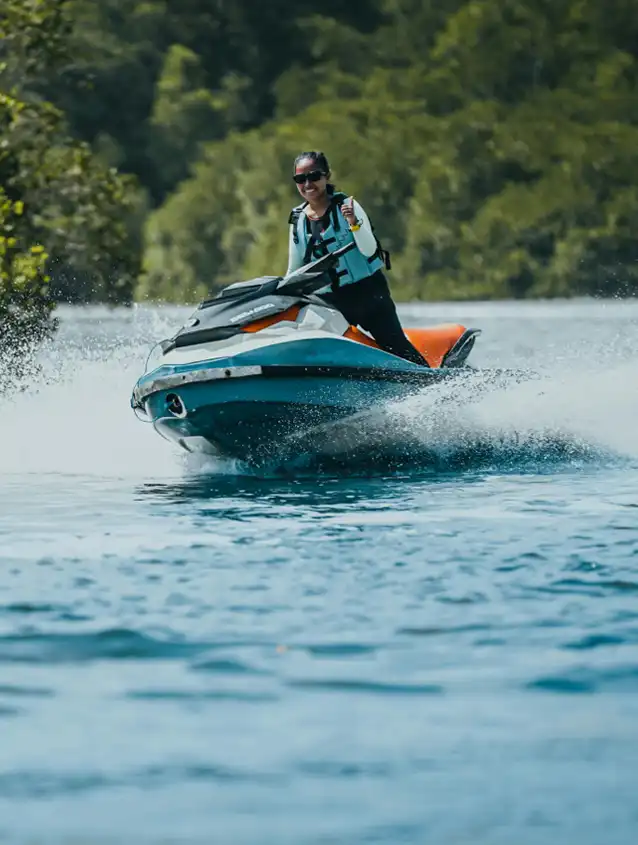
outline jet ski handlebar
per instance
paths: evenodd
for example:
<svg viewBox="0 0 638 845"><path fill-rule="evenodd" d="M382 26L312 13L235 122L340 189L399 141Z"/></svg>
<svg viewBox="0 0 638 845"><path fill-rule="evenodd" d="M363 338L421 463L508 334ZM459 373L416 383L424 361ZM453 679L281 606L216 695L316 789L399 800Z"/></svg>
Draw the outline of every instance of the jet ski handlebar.
<svg viewBox="0 0 638 845"><path fill-rule="evenodd" d="M341 257L356 247L356 243L352 242L319 258L299 268L286 276L279 282L278 293L287 292L302 287L304 293L311 293L313 288L317 289L325 284L325 280L321 278L330 270L336 267Z"/></svg>

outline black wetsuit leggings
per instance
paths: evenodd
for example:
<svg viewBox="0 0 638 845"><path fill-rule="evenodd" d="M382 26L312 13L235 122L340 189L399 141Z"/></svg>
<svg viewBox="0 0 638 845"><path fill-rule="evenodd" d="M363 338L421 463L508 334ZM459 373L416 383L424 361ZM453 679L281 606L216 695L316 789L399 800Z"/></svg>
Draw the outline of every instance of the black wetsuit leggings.
<svg viewBox="0 0 638 845"><path fill-rule="evenodd" d="M329 293L321 294L322 298L338 309L351 325L360 326L369 333L382 348L395 355L424 366L428 366L427 362L405 335L398 317L395 304L391 296L386 277L382 271L378 270L371 276L360 281L344 285Z"/></svg>

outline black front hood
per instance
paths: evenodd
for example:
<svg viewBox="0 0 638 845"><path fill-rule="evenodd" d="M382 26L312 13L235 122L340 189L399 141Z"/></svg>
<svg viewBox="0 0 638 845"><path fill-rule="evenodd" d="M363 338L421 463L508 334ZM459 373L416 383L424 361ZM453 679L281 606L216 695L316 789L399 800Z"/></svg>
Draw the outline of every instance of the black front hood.
<svg viewBox="0 0 638 845"><path fill-rule="evenodd" d="M205 308L203 302L172 339L163 341L161 345L164 353L176 348L225 339L239 333L247 325L257 320L277 315L300 302L300 297L272 295L246 301L229 300L209 301Z"/></svg>
<svg viewBox="0 0 638 845"><path fill-rule="evenodd" d="M216 296L203 301L182 328L170 339L162 341L160 345L164 353L176 348L225 339L239 333L247 325L257 320L274 316L285 311L294 305L311 301L308 297L333 280L332 272L342 255L354 248L356 244L349 244L316 260L285 277L267 276L233 284L225 288Z"/></svg>

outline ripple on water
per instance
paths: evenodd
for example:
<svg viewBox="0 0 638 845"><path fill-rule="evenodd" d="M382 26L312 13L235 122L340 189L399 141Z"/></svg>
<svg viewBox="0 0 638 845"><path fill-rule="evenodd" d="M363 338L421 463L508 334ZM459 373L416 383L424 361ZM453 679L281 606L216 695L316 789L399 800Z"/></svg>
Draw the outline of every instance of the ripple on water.
<svg viewBox="0 0 638 845"><path fill-rule="evenodd" d="M117 775L96 771L63 772L40 770L18 770L0 775L0 798L8 799L44 798L114 789L129 786L145 789L199 781L214 783L233 782L250 782L268 784L280 783L285 780L284 775L274 772L263 772L236 768L220 764L187 764L181 765L150 765Z"/></svg>
<svg viewBox="0 0 638 845"><path fill-rule="evenodd" d="M56 694L53 689L42 687L31 687L12 685L0 684L0 697L23 698L47 698L52 697Z"/></svg>
<svg viewBox="0 0 638 845"><path fill-rule="evenodd" d="M403 695L416 696L426 696L443 694L444 690L442 686L434 684L400 683L371 681L352 679L291 679L285 684L289 687L304 690L311 690L342 693L356 693L389 696L399 696Z"/></svg>
<svg viewBox="0 0 638 845"><path fill-rule="evenodd" d="M15 602L5 605L0 605L0 612L7 614L24 615L39 614L58 613L67 611L68 607L58 604L27 602Z"/></svg>
<svg viewBox="0 0 638 845"><path fill-rule="evenodd" d="M279 696L271 693L234 690L229 689L199 690L148 689L144 690L131 691L125 694L126 699L135 701L158 702L171 702L195 704L200 703L222 701L230 701L252 703L274 702L278 700Z"/></svg>
<svg viewBox="0 0 638 845"><path fill-rule="evenodd" d="M571 579L562 579L555 582L555 586L566 587L572 589L590 589L609 590L623 593L630 592L638 592L638 582L622 579L614 579L594 581L590 581L583 579L569 578Z"/></svg>
<svg viewBox="0 0 638 845"><path fill-rule="evenodd" d="M450 626L411 626L399 628L397 633L409 636L422 637L434 637L444 635L482 632L491 631L492 625L480 623L472 624Z"/></svg>
<svg viewBox="0 0 638 845"><path fill-rule="evenodd" d="M531 594L584 595L603 597L609 593L630 594L638 591L638 582L624 579L595 580L589 580L581 578L561 578L554 580L549 584L540 586L534 585L525 586L524 591Z"/></svg>
<svg viewBox="0 0 638 845"><path fill-rule="evenodd" d="M630 641L627 636L600 634L592 634L564 644L562 647L567 650L586 651L600 648L608 646L617 646L630 643ZM634 633L632 638L634 642L638 641L638 631Z"/></svg>
<svg viewBox="0 0 638 845"><path fill-rule="evenodd" d="M253 666L246 662L237 659L223 658L206 658L194 661L189 665L192 671L217 674L246 676L253 675L258 676L272 674L265 670Z"/></svg>
<svg viewBox="0 0 638 845"><path fill-rule="evenodd" d="M24 711L17 707L7 706L0 703L0 719L13 717L21 715Z"/></svg>
<svg viewBox="0 0 638 845"><path fill-rule="evenodd" d="M527 683L526 687L531 690L540 690L546 692L558 693L589 694L607 692L629 692L634 693L638 691L638 664L628 664L610 668L596 669L588 666L574 667L554 675L542 676Z"/></svg>
<svg viewBox="0 0 638 845"><path fill-rule="evenodd" d="M319 657L344 658L375 654L378 650L379 646L353 643L327 643L325 644L319 644L303 646L298 646L312 655Z"/></svg>
<svg viewBox="0 0 638 845"><path fill-rule="evenodd" d="M113 628L94 633L74 634L40 633L0 636L0 662L45 664L49 663L86 662L101 660L156 660L179 659L200 653L211 646L192 642L163 641L132 630Z"/></svg>

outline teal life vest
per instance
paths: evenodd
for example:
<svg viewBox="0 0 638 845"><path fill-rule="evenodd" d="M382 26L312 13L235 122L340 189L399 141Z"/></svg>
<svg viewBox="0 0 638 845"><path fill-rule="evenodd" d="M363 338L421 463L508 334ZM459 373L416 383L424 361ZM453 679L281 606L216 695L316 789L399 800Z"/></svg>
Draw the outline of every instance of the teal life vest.
<svg viewBox="0 0 638 845"><path fill-rule="evenodd" d="M321 232L318 226L313 233L310 221L303 212L307 202L293 208L288 221L293 227L293 239L296 244L302 243L306 245L305 253L302 265L355 241L354 237L341 211L341 205L347 198L346 194L339 192L331 195L331 202L326 214L329 220L328 226ZM377 237L377 251L367 259L359 250L353 250L341 257L335 271L332 271L332 285L321 289L317 293L324 293L341 285L350 284L368 278L384 266L389 270L391 266L389 253L383 250Z"/></svg>

